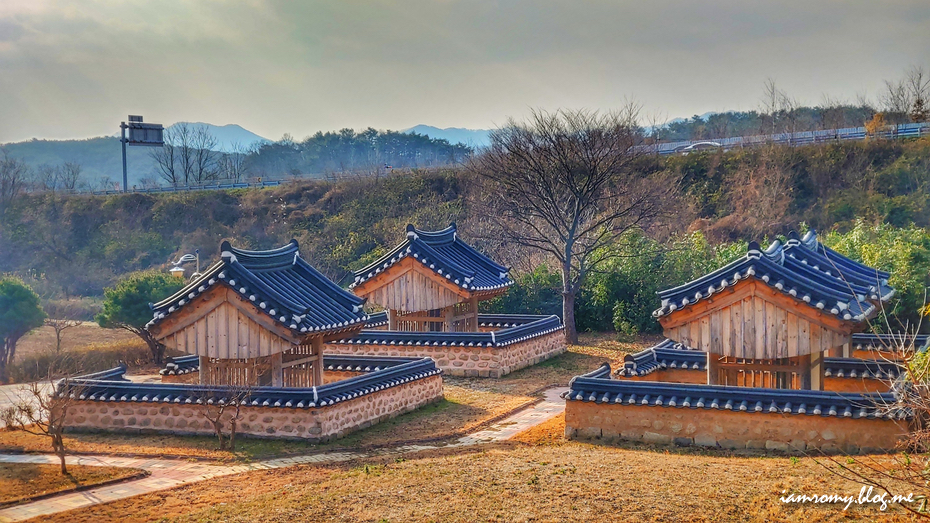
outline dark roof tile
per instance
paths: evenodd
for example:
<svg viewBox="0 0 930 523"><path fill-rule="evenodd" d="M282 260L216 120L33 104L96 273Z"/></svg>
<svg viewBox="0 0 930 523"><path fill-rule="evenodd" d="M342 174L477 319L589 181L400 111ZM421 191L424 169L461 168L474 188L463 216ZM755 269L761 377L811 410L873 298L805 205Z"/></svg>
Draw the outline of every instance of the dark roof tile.
<svg viewBox="0 0 930 523"><path fill-rule="evenodd" d="M509 268L499 265L458 238L455 223L440 231L425 231L417 229L411 225L407 226L406 239L388 253L367 267L355 272L355 282L349 286L352 288L372 278L407 257L412 257L453 284L470 291L484 291L504 288L515 283L508 276Z"/></svg>
<svg viewBox="0 0 930 523"><path fill-rule="evenodd" d="M227 241L222 243L220 260L174 295L153 306L154 318L147 326L155 325L197 296L219 284L226 285L254 304L268 316L296 333L339 330L367 321L367 316L363 310L364 300L344 290L324 276L300 257L297 242L293 239L287 246L267 251L251 251L233 248Z"/></svg>

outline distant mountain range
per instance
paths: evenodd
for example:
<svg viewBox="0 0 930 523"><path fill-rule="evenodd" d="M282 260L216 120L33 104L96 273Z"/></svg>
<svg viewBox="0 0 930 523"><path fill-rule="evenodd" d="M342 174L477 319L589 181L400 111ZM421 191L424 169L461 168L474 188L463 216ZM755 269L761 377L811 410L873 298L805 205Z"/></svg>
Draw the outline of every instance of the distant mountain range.
<svg viewBox="0 0 930 523"><path fill-rule="evenodd" d="M115 183L122 180L121 147L117 135L79 140L43 140L35 139L23 142L0 144L0 148L12 156L21 159L34 168L45 164L56 166L68 162L81 164L85 181L95 183L101 179L108 179ZM247 148L257 144L265 143L270 141L235 124L219 126L200 122L187 122L192 126L206 126L217 140L216 150L226 152L232 151L237 144ZM144 177L156 178L155 163L151 157L152 147L127 147L127 166L129 185L137 185ZM167 130L174 129L183 122L170 125Z"/></svg>
<svg viewBox="0 0 930 523"><path fill-rule="evenodd" d="M432 126L421 124L401 131L407 133L414 133L424 135L434 139L444 139L454 144L461 143L473 147L483 147L489 145L489 130L479 129L455 128L439 128Z"/></svg>

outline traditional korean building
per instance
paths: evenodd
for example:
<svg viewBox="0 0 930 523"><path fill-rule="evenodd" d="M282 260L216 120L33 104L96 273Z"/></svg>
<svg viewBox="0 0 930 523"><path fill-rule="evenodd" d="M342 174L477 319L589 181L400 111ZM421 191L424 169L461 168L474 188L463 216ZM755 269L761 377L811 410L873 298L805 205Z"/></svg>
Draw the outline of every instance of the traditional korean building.
<svg viewBox="0 0 930 523"><path fill-rule="evenodd" d="M764 250L753 241L744 256L696 280L659 293L661 307L654 312L669 339L707 353L707 384L823 390L825 356L841 356L853 333L865 330L868 321L878 313L881 304L895 293L888 285L888 274L853 261L819 243L814 232L801 238L793 232L785 244L777 241Z"/></svg>
<svg viewBox="0 0 930 523"><path fill-rule="evenodd" d="M763 250L756 242L751 243L746 254L723 267L687 284L660 292L661 307L654 313L669 339L649 349L626 357L622 368L612 372L609 365L573 379L566 394L566 437L607 441L619 439L659 444L800 452L811 450L852 453L893 450L905 432L911 413L900 406L892 384L901 371L895 363L881 359L848 357L869 350L867 346L889 341L879 336L859 334L895 292L888 284L888 274L852 261L819 243L814 232L801 237L796 234Z"/></svg>
<svg viewBox="0 0 930 523"><path fill-rule="evenodd" d="M363 309L365 300L345 291L325 277L300 257L297 242L293 240L281 248L265 251L251 251L233 248L227 241L221 244L221 260L172 296L153 305L154 317L146 328L166 347L199 357L199 381L204 384L221 385L269 385L277 387L323 386L323 343L353 335L361 330L368 318Z"/></svg>
<svg viewBox="0 0 930 523"><path fill-rule="evenodd" d="M456 225L438 231L422 231L409 224L406 230L406 239L377 261L355 273L355 281L350 287L355 294L385 308L388 312L389 330L421 332L433 331L448 332L479 332L478 302L502 295L514 282L508 275L509 269L493 261L460 239L457 234Z"/></svg>

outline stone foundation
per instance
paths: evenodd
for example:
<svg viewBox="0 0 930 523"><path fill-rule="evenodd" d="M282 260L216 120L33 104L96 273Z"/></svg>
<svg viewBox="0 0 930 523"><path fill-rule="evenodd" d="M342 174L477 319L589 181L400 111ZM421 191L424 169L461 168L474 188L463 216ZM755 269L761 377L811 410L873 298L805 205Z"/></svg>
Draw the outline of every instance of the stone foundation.
<svg viewBox="0 0 930 523"><path fill-rule="evenodd" d="M437 374L324 407L300 409L250 406L242 408L237 435L272 438L295 439L322 442L337 438L442 399L442 376ZM69 430L139 433L162 433L184 435L214 435L212 424L202 415L203 407L187 404L131 402L75 401L66 421Z"/></svg>
<svg viewBox="0 0 930 523"><path fill-rule="evenodd" d="M565 434L568 439L597 440L608 442L624 440L666 445L719 447L729 449L763 449L793 452L816 450L831 453L841 452L850 454L892 451L906 430L906 422L880 419L853 419L840 417L769 413L751 413L721 410L678 408L572 401L567 401L565 415L566 425Z"/></svg>
<svg viewBox="0 0 930 523"><path fill-rule="evenodd" d="M540 362L565 352L567 348L563 331L558 331L501 347L487 347L407 345L327 344L324 351L329 354L361 356L431 357L445 374L454 376L485 377L498 378L520 369Z"/></svg>

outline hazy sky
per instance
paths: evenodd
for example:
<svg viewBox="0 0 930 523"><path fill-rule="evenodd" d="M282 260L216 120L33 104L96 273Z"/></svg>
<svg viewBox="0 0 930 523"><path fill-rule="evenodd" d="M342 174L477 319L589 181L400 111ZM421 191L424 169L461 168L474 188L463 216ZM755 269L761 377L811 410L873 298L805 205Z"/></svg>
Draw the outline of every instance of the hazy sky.
<svg viewBox="0 0 930 523"><path fill-rule="evenodd" d="M824 93L851 100L858 94L877 95L884 79L900 77L910 65L930 66L930 0L911 0L565 1L399 0L390 2L261 0L243 1L203 0L0 0L0 143L28 139L86 137L114 133L127 114L141 114L151 122L204 121L216 124L236 123L273 140L287 132L300 139L316 131L348 127L405 128L421 123L444 127L488 128L526 114L530 107L615 108L632 96L650 112L660 110L672 117L758 106L763 82L768 76L802 102L817 104Z"/></svg>

